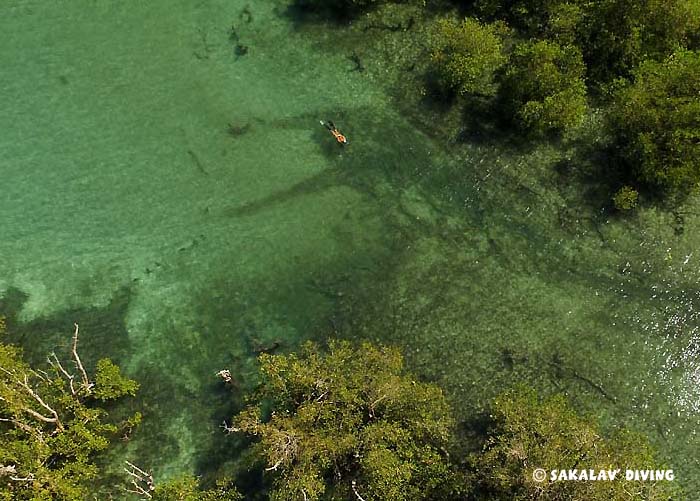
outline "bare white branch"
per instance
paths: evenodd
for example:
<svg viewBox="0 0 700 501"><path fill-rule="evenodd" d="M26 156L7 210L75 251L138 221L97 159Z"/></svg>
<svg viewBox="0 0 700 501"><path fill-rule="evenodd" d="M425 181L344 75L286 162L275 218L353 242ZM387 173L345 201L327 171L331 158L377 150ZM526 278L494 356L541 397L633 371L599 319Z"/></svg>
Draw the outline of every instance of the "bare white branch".
<svg viewBox="0 0 700 501"><path fill-rule="evenodd" d="M284 443L279 443L275 445L277 456L278 454L278 459L273 466L265 469L265 471L275 471L286 461L290 461L295 455L297 451L297 442L291 434L287 433L283 433L284 437Z"/></svg>
<svg viewBox="0 0 700 501"><path fill-rule="evenodd" d="M28 377L25 373L23 379L23 380L16 379L25 390L45 409L50 413L52 417L47 417L36 411L28 407L23 409L26 412L36 418L44 422L55 424L58 430L62 431L63 427L55 410L47 404L44 401L29 384Z"/></svg>
<svg viewBox="0 0 700 501"><path fill-rule="evenodd" d="M24 477L17 476L16 465L7 465L7 466L0 464L0 477L6 476L10 478L10 480L20 482L30 482L34 480L34 475L31 473Z"/></svg>
<svg viewBox="0 0 700 501"><path fill-rule="evenodd" d="M152 498L151 492L155 490L155 486L152 474L142 469L128 461L124 461L131 469L124 468L124 471L131 476L131 483L135 489L126 489L127 492L133 493L146 498Z"/></svg>
<svg viewBox="0 0 700 501"><path fill-rule="evenodd" d="M361 497L357 490L356 486L356 482L354 479L351 483L351 486L354 493L358 500L359 501L365 501L364 498Z"/></svg>
<svg viewBox="0 0 700 501"><path fill-rule="evenodd" d="M17 473L15 465L7 465L7 466L0 464L0 476L3 476L14 475Z"/></svg>
<svg viewBox="0 0 700 501"><path fill-rule="evenodd" d="M219 426L225 431L227 435L236 432L238 432L242 431L241 428L233 427L234 426L229 426L225 420L224 420L222 425Z"/></svg>
<svg viewBox="0 0 700 501"><path fill-rule="evenodd" d="M89 380L86 372L78 354L77 349L78 338L79 330L79 325L76 323L74 323L75 329L73 337L72 352L73 359L82 377L82 384L85 389L89 394L93 385Z"/></svg>
<svg viewBox="0 0 700 501"><path fill-rule="evenodd" d="M20 421L13 419L0 418L0 422L8 422L13 424L24 431L30 434L35 436L40 442L44 443L43 433L40 429L36 429L29 425Z"/></svg>
<svg viewBox="0 0 700 501"><path fill-rule="evenodd" d="M76 396L76 391L74 387L74 375L68 373L62 365L59 360L55 353L51 353L50 357L48 359L49 364L53 367L57 369L66 377L69 382L71 393L74 396Z"/></svg>

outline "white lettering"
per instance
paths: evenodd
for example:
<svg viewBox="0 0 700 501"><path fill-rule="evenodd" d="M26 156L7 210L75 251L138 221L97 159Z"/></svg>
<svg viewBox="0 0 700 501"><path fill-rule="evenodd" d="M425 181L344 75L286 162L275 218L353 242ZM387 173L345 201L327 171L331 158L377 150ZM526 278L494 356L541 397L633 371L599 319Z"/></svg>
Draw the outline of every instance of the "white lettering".
<svg viewBox="0 0 700 501"><path fill-rule="evenodd" d="M553 482L556 481L615 481L619 475L622 480L621 469L600 470L590 469L585 470L572 469L568 470L549 470L549 480ZM675 477L673 470L656 470L646 469L642 470L632 469L628 469L624 471L624 479L628 481L659 481L664 480L669 481L673 481Z"/></svg>
<svg viewBox="0 0 700 501"><path fill-rule="evenodd" d="M673 481L675 477L673 470L626 470L625 475L626 480L643 481L658 481L662 480Z"/></svg>

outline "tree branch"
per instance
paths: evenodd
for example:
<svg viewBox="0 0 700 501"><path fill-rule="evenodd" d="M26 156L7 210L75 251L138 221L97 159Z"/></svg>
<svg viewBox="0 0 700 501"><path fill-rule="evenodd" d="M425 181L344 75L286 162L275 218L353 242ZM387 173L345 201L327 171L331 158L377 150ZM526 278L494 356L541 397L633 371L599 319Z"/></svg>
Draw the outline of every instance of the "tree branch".
<svg viewBox="0 0 700 501"><path fill-rule="evenodd" d="M56 425L58 431L62 431L63 427L55 410L47 404L44 401L31 387L28 382L28 378L25 373L23 381L16 379L27 392L44 408L51 413L51 417L47 417L36 411L28 407L22 409L37 419L47 423L52 423Z"/></svg>
<svg viewBox="0 0 700 501"><path fill-rule="evenodd" d="M354 479L351 483L351 486L354 493L358 500L359 501L365 501L364 498L361 497L356 488L356 482Z"/></svg>
<svg viewBox="0 0 700 501"><path fill-rule="evenodd" d="M35 436L41 443L45 443L43 436L43 432L34 428L27 424L22 422L15 419L0 418L0 422L8 422L13 424L25 432Z"/></svg>
<svg viewBox="0 0 700 501"><path fill-rule="evenodd" d="M285 443L280 446L278 444L277 448L279 449L279 458L276 463L272 466L264 470L266 471L276 471L282 463L288 460L293 457L296 451L296 442L291 435L287 433L283 433L285 439Z"/></svg>
<svg viewBox="0 0 700 501"><path fill-rule="evenodd" d="M20 477L16 476L17 472L16 465L7 465L7 466L0 464L0 477L4 476L8 476L12 481L25 482L30 482L35 480L34 475L30 473L25 477Z"/></svg>
<svg viewBox="0 0 700 501"><path fill-rule="evenodd" d="M87 392L90 393L93 385L90 381L84 368L81 361L77 351L77 346L79 330L79 325L76 323L74 323L75 329L73 337L72 351L72 355L76 365L80 372L82 377L82 383Z"/></svg>
<svg viewBox="0 0 700 501"><path fill-rule="evenodd" d="M227 424L225 420L224 420L222 425L219 427L223 428L227 435L232 433L234 432L238 432L242 431L241 428L234 427Z"/></svg>
<svg viewBox="0 0 700 501"><path fill-rule="evenodd" d="M131 469L124 468L124 471L131 476L131 483L134 487L134 490L128 489L125 491L149 498L153 498L151 492L155 490L155 486L152 474L145 471L128 461L124 461Z"/></svg>
<svg viewBox="0 0 700 501"><path fill-rule="evenodd" d="M69 382L70 389L73 396L76 396L76 391L74 387L73 381L75 376L67 372L62 365L57 357L55 353L51 353L50 357L47 359L50 365L58 370L66 377ZM53 361L52 362L51 357L53 357Z"/></svg>

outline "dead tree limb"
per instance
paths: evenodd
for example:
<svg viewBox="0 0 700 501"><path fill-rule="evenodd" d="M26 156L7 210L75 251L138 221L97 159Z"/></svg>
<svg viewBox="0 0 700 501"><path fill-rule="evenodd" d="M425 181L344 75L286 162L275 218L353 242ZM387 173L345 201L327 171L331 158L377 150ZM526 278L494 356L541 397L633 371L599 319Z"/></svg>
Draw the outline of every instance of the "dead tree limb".
<svg viewBox="0 0 700 501"><path fill-rule="evenodd" d="M72 350L72 355L75 363L82 377L82 382L83 386L89 394L93 385L89 380L86 372L78 354L77 350L77 346L79 330L79 325L76 323L74 323L75 329L73 337Z"/></svg>
<svg viewBox="0 0 700 501"><path fill-rule="evenodd" d="M351 486L354 493L358 500L359 501L365 501L358 492L356 488L356 482L354 479L351 483Z"/></svg>
<svg viewBox="0 0 700 501"><path fill-rule="evenodd" d="M15 465L4 465L0 464L0 477L3 476L9 476L14 475L17 473Z"/></svg>
<svg viewBox="0 0 700 501"><path fill-rule="evenodd" d="M155 490L155 486L152 474L143 470L137 466L128 461L125 461L130 468L124 468L124 470L131 478L131 483L134 487L134 489L126 489L126 491L149 499L152 498L151 492Z"/></svg>
<svg viewBox="0 0 700 501"><path fill-rule="evenodd" d="M69 383L70 388L72 396L76 396L76 390L74 386L74 375L68 373L62 365L59 360L55 353L51 353L50 357L48 359L49 364L53 367L59 371L65 376ZM53 360L50 358L53 357Z"/></svg>
<svg viewBox="0 0 700 501"><path fill-rule="evenodd" d="M10 478L10 480L18 482L30 482L35 480L34 474L30 473L25 477L21 477L17 476L16 465L4 465L0 464L0 477L6 476Z"/></svg>
<svg viewBox="0 0 700 501"><path fill-rule="evenodd" d="M243 431L239 428L233 426L229 426L225 420L224 420L222 425L219 426L226 432L227 436L228 435L235 432L238 432Z"/></svg>
<svg viewBox="0 0 700 501"><path fill-rule="evenodd" d="M29 434L35 436L41 443L45 443L42 430L38 430L27 424L22 422L15 419L0 418L0 422L7 422L12 424Z"/></svg>
<svg viewBox="0 0 700 501"><path fill-rule="evenodd" d="M289 461L295 456L297 448L297 443L293 436L288 433L282 433L284 437L284 444L279 440L275 447L278 449L279 457L273 466L264 469L266 471L276 471L284 462Z"/></svg>
<svg viewBox="0 0 700 501"><path fill-rule="evenodd" d="M24 374L23 380L16 379L19 384L23 387L36 402L50 413L52 417L48 417L28 407L23 408L23 410L35 418L43 422L55 424L58 431L63 431L63 426L60 421L57 412L47 404L44 401L29 384L28 380L28 376Z"/></svg>

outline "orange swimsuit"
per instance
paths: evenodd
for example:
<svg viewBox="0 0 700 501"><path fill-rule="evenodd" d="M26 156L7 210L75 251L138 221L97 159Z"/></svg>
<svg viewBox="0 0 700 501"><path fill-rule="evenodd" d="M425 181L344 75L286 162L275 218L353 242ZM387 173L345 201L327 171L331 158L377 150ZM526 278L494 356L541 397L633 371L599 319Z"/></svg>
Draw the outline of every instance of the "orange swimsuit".
<svg viewBox="0 0 700 501"><path fill-rule="evenodd" d="M331 132L339 143L345 143L348 141L347 140L344 135L343 135L338 131L335 129L331 130Z"/></svg>

